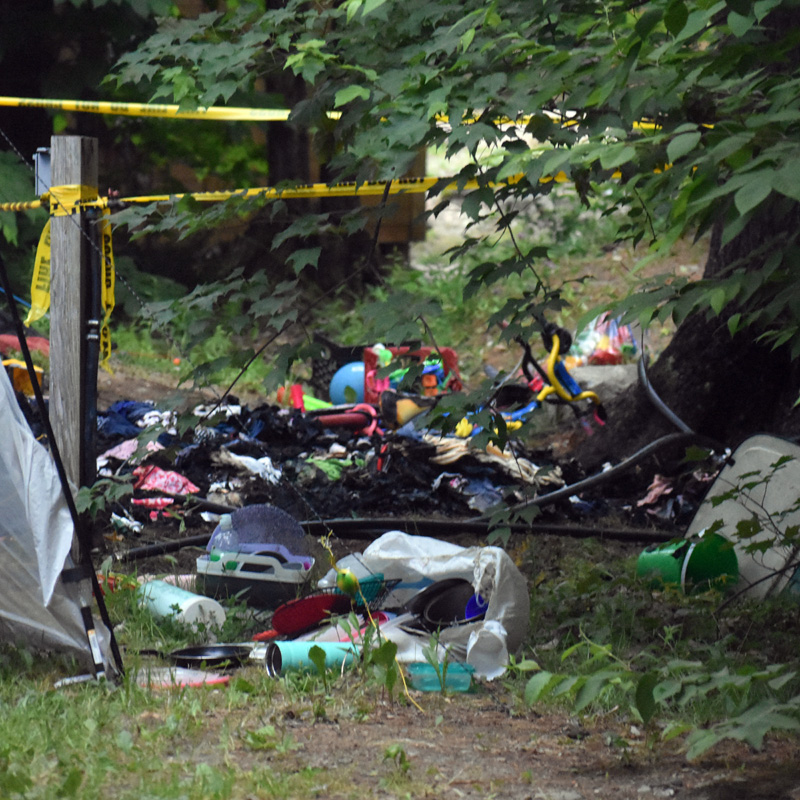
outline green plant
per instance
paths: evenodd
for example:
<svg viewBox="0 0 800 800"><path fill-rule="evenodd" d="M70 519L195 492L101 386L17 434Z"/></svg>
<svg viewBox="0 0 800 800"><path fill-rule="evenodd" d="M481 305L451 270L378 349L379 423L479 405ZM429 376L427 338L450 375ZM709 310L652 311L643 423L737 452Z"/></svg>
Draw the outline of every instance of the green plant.
<svg viewBox="0 0 800 800"><path fill-rule="evenodd" d="M392 762L400 773L404 775L411 769L411 763L402 745L396 744L392 744L385 749L383 757L384 761L388 761Z"/></svg>
<svg viewBox="0 0 800 800"><path fill-rule="evenodd" d="M118 478L100 478L90 487L82 487L78 490L75 501L78 513L88 512L93 519L100 512L122 499L133 493L133 476Z"/></svg>
<svg viewBox="0 0 800 800"><path fill-rule="evenodd" d="M348 618L340 621L340 625L352 644L360 649L360 670L362 675L377 685L388 694L389 699L392 703L394 690L400 677L399 666L397 662L397 644L381 638L379 628L370 620L369 624L363 626L355 613L351 612Z"/></svg>
<svg viewBox="0 0 800 800"><path fill-rule="evenodd" d="M421 650L426 661L433 669L439 683L441 693L443 696L447 694L447 672L450 661L449 649L443 648L440 646L438 634L432 634L427 644Z"/></svg>

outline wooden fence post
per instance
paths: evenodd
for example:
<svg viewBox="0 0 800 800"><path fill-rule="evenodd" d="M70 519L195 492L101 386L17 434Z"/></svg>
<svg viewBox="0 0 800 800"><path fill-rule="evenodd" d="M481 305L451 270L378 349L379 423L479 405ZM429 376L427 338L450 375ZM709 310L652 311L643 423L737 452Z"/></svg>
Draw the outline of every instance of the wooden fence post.
<svg viewBox="0 0 800 800"><path fill-rule="evenodd" d="M96 393L96 387L86 387L86 327L90 248L84 213L77 212L67 216L53 216L51 222L50 396L49 415L68 480L76 489L90 477L81 474L85 400L87 391ZM96 198L98 181L98 141L94 138L74 136L56 136L51 138L51 183L53 187L68 186L83 187L80 191L84 199ZM55 201L51 201L51 213L56 214ZM78 559L77 545L73 545L73 555Z"/></svg>

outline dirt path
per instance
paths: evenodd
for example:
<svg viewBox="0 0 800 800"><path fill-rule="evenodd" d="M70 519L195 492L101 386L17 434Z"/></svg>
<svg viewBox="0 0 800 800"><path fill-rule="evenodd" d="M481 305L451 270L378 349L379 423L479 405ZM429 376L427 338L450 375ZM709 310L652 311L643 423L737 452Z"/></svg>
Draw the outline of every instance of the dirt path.
<svg viewBox="0 0 800 800"><path fill-rule="evenodd" d="M466 798L499 798L503 800L639 800L643 798L674 798L678 800L800 800L800 744L773 740L757 755L739 743L725 743L696 763L687 763L677 742L652 746L643 731L614 717L580 721L563 713L513 712L502 703L503 688L481 688L469 694L444 698L437 694L414 693L422 712L407 704L380 702L356 719L352 712L320 716L320 706L275 702L268 714L220 713L207 721L208 750L201 744L173 756L189 763L208 760L225 729L239 732L226 756L239 770L266 769L279 781L293 775L307 794L285 787L280 796L365 799L374 797L455 800ZM265 729L277 745L262 749L251 745ZM324 702L336 708L336 690Z"/></svg>

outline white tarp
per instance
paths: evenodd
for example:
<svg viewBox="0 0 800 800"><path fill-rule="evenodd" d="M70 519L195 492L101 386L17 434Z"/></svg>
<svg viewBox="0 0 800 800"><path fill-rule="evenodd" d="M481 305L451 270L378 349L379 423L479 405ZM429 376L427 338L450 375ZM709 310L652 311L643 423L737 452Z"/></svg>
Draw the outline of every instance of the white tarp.
<svg viewBox="0 0 800 800"><path fill-rule="evenodd" d="M398 531L390 531L380 537L359 554L348 556L336 563L341 568L350 568L359 578L381 572L387 580L399 579L400 583L383 605L387 608L404 605L416 594L434 582L451 578L460 578L471 582L473 587L488 603L483 620L442 628L438 642L456 660L465 661L475 667L479 677L497 678L505 670L509 653L517 653L528 633L530 617L530 601L526 580L505 551L497 547L463 547L429 537L414 536ZM422 648L428 643L430 635L411 631L402 625L403 617L381 628L381 633L398 644L398 659L404 661L424 660L421 655ZM335 571L331 570L320 582L320 588L335 585Z"/></svg>
<svg viewBox="0 0 800 800"><path fill-rule="evenodd" d="M90 591L87 580L66 587L59 578L69 558L74 528L54 463L46 449L35 439L19 407L5 370L0 368L0 641L19 643L34 649L71 650L85 666L93 662L81 615L78 591Z"/></svg>

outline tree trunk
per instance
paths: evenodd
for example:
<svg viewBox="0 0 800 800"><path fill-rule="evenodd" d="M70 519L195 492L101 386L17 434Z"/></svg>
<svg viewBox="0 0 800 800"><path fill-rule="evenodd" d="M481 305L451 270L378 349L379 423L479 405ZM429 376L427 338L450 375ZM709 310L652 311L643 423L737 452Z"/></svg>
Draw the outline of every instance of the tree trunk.
<svg viewBox="0 0 800 800"><path fill-rule="evenodd" d="M789 438L800 432L800 408L794 406L800 389L798 364L791 361L787 348L773 349L755 341L758 332L748 328L731 337L726 323L731 312L715 317L701 312L690 316L679 327L669 345L647 371L650 384L669 409L696 433L733 449L747 437L756 433L770 433ZM602 430L581 440L574 451L575 458L587 472L593 472L606 462L616 463L658 438L677 429L656 407L640 384L632 387L608 406L608 422ZM774 219L761 218L751 224L727 247L721 248L719 230L714 231L704 277L713 277L726 267L745 257L750 258L749 268L759 268L767 255L761 245L775 235ZM685 454L682 448L660 454L657 471L676 467ZM641 468L641 481L650 480L653 464Z"/></svg>

